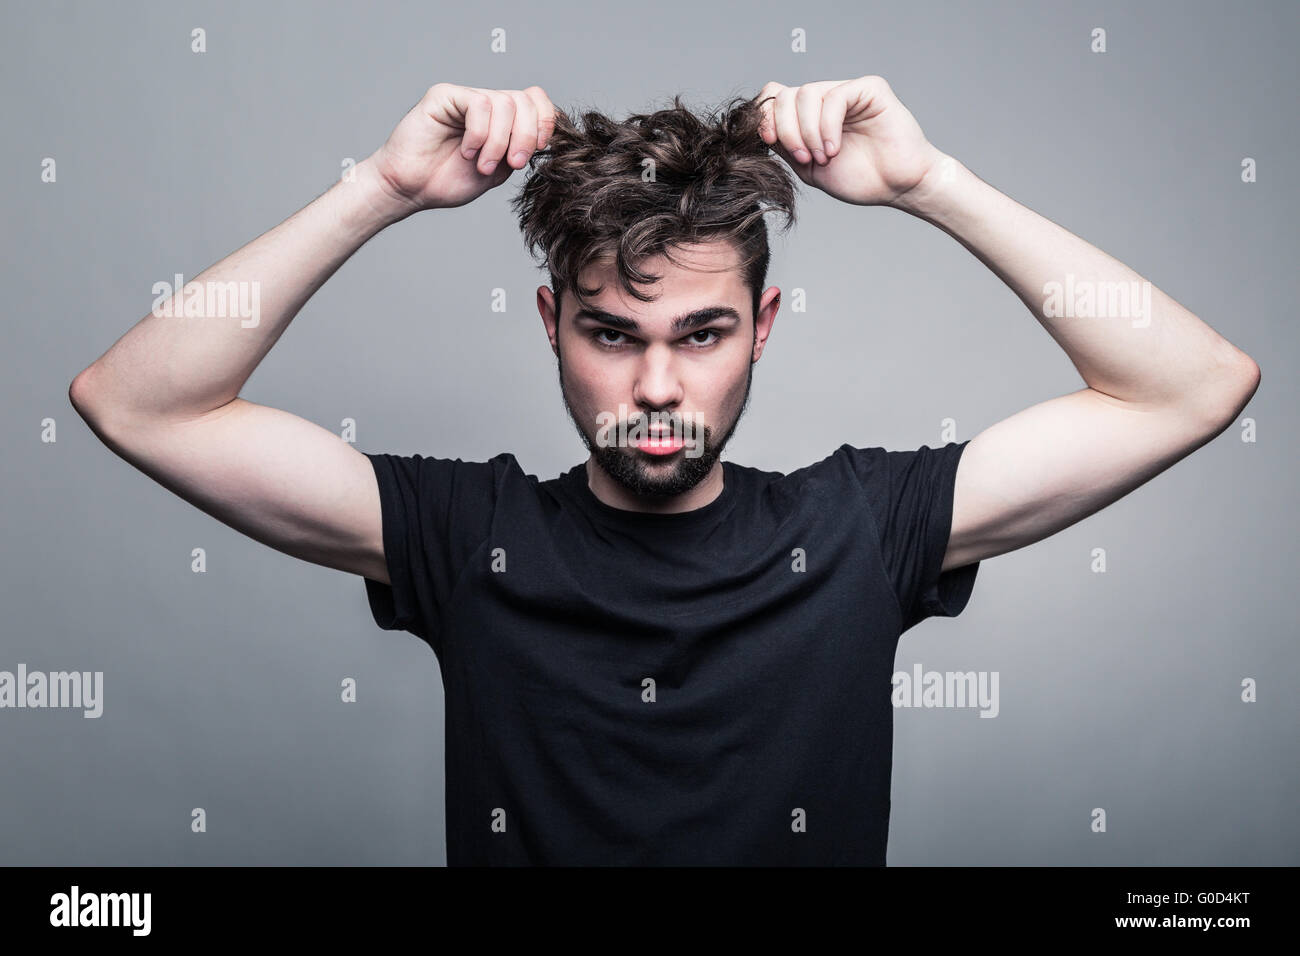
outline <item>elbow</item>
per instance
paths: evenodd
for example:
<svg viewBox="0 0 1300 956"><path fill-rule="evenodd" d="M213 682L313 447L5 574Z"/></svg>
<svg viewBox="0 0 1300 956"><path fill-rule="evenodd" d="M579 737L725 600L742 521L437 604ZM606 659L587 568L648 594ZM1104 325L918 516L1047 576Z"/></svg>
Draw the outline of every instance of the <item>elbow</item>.
<svg viewBox="0 0 1300 956"><path fill-rule="evenodd" d="M77 413L92 431L103 440L107 407L104 400L98 379L100 372L96 365L92 364L77 375L70 384L68 391L69 402Z"/></svg>
<svg viewBox="0 0 1300 956"><path fill-rule="evenodd" d="M1257 363L1245 352L1240 353L1237 383L1236 401L1232 416L1233 420L1249 403L1257 391L1261 380L1261 372Z"/></svg>
<svg viewBox="0 0 1300 956"><path fill-rule="evenodd" d="M1248 384L1248 390L1242 404L1243 409L1253 397L1259 386L1261 379L1261 372L1257 363L1248 356L1245 356L1248 366L1247 372Z"/></svg>
<svg viewBox="0 0 1300 956"><path fill-rule="evenodd" d="M1219 387L1205 389L1201 403L1206 426L1215 436L1233 424L1252 399L1258 389L1261 379L1261 372L1258 365L1251 356L1234 348L1234 355L1216 368L1216 380L1222 383Z"/></svg>
<svg viewBox="0 0 1300 956"><path fill-rule="evenodd" d="M86 368L75 377L70 384L68 392L69 401L73 407L82 418L89 421L89 413L91 398L92 380L94 373L94 365Z"/></svg>
<svg viewBox="0 0 1300 956"><path fill-rule="evenodd" d="M93 434L112 451L122 456L118 422L119 416L112 413L113 406L105 398L98 380L100 370L93 364L76 376L69 385L68 395L71 405Z"/></svg>

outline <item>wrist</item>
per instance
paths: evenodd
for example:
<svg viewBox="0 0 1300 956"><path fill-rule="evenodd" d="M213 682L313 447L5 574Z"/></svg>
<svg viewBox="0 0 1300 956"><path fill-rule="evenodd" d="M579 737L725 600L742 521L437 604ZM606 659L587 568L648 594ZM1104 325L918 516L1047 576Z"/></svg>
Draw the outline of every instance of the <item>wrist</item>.
<svg viewBox="0 0 1300 956"><path fill-rule="evenodd" d="M340 185L355 189L357 202L354 212L358 226L368 231L378 232L382 228L400 221L418 210L417 206L400 195L380 172L372 154L355 165L353 179L345 179Z"/></svg>
<svg viewBox="0 0 1300 956"><path fill-rule="evenodd" d="M896 208L931 222L942 216L944 209L956 199L957 188L968 171L961 163L948 154L935 150L935 156L926 173L916 185L889 204Z"/></svg>

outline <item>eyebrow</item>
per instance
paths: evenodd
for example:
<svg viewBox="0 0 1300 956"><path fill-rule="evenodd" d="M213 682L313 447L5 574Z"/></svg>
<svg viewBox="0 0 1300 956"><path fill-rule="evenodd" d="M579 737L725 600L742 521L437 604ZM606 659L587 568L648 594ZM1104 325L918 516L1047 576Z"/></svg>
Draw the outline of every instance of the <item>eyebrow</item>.
<svg viewBox="0 0 1300 956"><path fill-rule="evenodd" d="M676 333L691 331L716 320L725 319L739 321L741 317L737 310L728 306L711 306L679 315L673 318L671 325L671 332ZM594 308L583 308L575 313L574 320L585 319L602 323L627 332L638 332L641 328L635 320Z"/></svg>

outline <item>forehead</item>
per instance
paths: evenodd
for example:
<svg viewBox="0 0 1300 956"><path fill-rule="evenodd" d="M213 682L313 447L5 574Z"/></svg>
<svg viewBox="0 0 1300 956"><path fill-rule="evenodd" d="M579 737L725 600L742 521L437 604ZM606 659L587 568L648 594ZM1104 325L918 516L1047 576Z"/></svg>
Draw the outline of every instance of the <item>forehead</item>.
<svg viewBox="0 0 1300 956"><path fill-rule="evenodd" d="M637 288L656 297L652 302L643 302L628 294L618 281L616 267L611 259L597 261L580 273L580 284L589 287L600 285L600 293L587 299L588 305L631 318L645 325L654 325L682 312L712 305L733 305L743 316L748 310L749 295L740 268L739 253L732 244L724 242L683 244L672 249L677 265L663 255L651 257L637 264L641 270L661 277L658 282ZM566 296L563 303L565 312L571 315L579 309L572 296Z"/></svg>

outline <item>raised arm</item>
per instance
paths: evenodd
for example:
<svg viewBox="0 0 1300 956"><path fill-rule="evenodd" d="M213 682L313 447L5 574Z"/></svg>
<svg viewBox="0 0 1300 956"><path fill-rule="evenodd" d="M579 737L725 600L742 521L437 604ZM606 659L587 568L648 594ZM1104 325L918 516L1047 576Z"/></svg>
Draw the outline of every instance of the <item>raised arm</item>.
<svg viewBox="0 0 1300 956"><path fill-rule="evenodd" d="M76 410L111 450L177 495L246 535L293 556L388 583L377 483L368 459L336 435L288 412L248 402L238 396L246 381L308 299L369 237L418 210L462 205L505 180L550 136L554 108L538 86L525 91L493 91L438 83L410 110L380 149L355 167L355 177L340 181L306 207L156 302L154 308L73 381L68 394Z"/></svg>
<svg viewBox="0 0 1300 956"><path fill-rule="evenodd" d="M881 77L867 76L853 81L814 83L794 88L769 83L761 96L772 98L765 137L805 181L845 201L863 205L889 205L933 223L956 238L1011 288L1072 361L1088 387L1029 407L977 434L963 453L956 476L952 523L944 570L1017 549L1048 536L1105 507L1174 464L1227 428L1256 392L1261 375L1255 362L1198 318L1124 264L994 189L926 141L918 124Z"/></svg>
<svg viewBox="0 0 1300 956"><path fill-rule="evenodd" d="M956 479L953 523L944 568L955 567L1036 542L1111 504L1214 438L1233 422L1256 391L1261 375L1256 363L1191 312L1121 262L986 184L962 165L945 157L901 205L954 236L1012 289L1071 360L1088 387L1029 407L977 434L963 453Z"/></svg>

